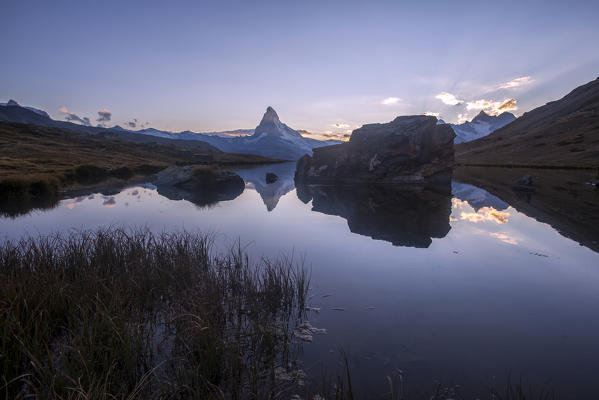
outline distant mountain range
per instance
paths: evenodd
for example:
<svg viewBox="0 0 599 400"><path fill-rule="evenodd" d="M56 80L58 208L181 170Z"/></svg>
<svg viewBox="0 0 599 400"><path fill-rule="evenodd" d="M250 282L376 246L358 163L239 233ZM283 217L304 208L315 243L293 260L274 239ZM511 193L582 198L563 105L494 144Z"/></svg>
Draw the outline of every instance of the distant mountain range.
<svg viewBox="0 0 599 400"><path fill-rule="evenodd" d="M559 100L550 102L524 114L517 119L487 136L470 142L455 145L457 163L473 165L505 165L591 167L599 167L599 78L575 89Z"/></svg>
<svg viewBox="0 0 599 400"><path fill-rule="evenodd" d="M488 135L498 129L517 119L512 113L504 112L496 116L488 115L484 111L480 111L480 113L471 121L460 124L449 124L453 129L456 134L454 141L454 143L460 143L472 141Z"/></svg>
<svg viewBox="0 0 599 400"><path fill-rule="evenodd" d="M186 131L173 133L152 128L137 130L130 130L119 126L109 127L91 126L62 121L53 120L46 112L30 107L20 106L14 99L0 105L0 121L7 122L31 124L66 129L89 134L107 133L111 132L120 134L120 138L137 142L155 141L168 144L168 140L174 140L180 145L190 141L199 141L210 144L220 151L231 153L254 154L272 158L287 160L295 160L306 154L311 154L313 148L326 146L342 142L334 140L327 140L323 141L305 137L280 121L278 115L272 107L268 107L259 125L254 129L243 129L221 132L196 133L191 131Z"/></svg>

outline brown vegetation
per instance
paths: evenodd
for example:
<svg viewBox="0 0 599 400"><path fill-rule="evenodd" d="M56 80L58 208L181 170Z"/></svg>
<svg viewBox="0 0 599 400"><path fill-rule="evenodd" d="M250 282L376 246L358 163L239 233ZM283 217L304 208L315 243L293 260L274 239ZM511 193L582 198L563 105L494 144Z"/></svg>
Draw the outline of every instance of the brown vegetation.
<svg viewBox="0 0 599 400"><path fill-rule="evenodd" d="M111 177L122 179L128 179L135 175L152 174L170 165L204 164L215 165L230 165L259 164L277 161L260 156L224 153L203 142L175 141L171 144L164 141L152 143L151 138L138 143L120 139L114 134L88 134L61 129L14 123L0 123L0 194L4 200L13 197L34 196L54 193L62 186L75 183L89 184Z"/></svg>

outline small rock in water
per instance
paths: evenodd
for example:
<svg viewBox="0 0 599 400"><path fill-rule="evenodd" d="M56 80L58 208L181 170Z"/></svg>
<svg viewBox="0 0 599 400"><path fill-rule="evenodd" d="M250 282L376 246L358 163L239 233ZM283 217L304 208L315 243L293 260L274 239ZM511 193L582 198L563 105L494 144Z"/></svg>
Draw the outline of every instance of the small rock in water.
<svg viewBox="0 0 599 400"><path fill-rule="evenodd" d="M337 307L333 307L335 308L331 308L331 310L338 311L345 311L345 309L343 308Z"/></svg>
<svg viewBox="0 0 599 400"><path fill-rule="evenodd" d="M532 178L530 175L526 174L521 177L513 187L514 190L525 191L534 191L533 182Z"/></svg>

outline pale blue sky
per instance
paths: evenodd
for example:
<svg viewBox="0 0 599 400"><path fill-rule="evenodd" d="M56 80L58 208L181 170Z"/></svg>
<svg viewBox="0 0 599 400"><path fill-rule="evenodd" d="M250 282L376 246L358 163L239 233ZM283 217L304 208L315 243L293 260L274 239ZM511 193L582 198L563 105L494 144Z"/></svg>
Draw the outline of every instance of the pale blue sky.
<svg viewBox="0 0 599 400"><path fill-rule="evenodd" d="M434 112L451 122L475 116L483 105L492 110L508 99L516 99L516 115L555 99L599 76L599 37L599 2L514 2L398 1L388 2L314 1L289 2L73 1L2 1L0 20L0 102L13 98L23 104L45 109L56 119L65 119L61 107L94 121L102 109L111 110L113 123L123 124L135 118L159 129L206 131L256 127L266 107L271 104L284 122L297 129L342 133L365 123L389 121L398 115ZM444 92L463 102L449 106L436 96ZM439 96L451 104L451 97Z"/></svg>

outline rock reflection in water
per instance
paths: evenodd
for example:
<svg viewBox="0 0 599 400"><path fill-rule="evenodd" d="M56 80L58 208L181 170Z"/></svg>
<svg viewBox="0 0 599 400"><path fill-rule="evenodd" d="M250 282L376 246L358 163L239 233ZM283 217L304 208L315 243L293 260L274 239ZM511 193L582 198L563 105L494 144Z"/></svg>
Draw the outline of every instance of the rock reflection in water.
<svg viewBox="0 0 599 400"><path fill-rule="evenodd" d="M195 188L189 187L184 187L165 185L156 185L156 189L159 194L171 200L186 200L200 207L209 207L214 205L221 201L233 200L243 193L244 188L243 185L229 184L224 184L215 186L204 186Z"/></svg>
<svg viewBox="0 0 599 400"><path fill-rule="evenodd" d="M432 238L444 238L450 230L451 198L451 184L420 187L378 185L353 185L333 186L297 185L297 195L302 202L307 203L312 199L312 210L331 215L336 215L346 219L351 232L370 237L374 239L387 241L396 246L427 248L432 242Z"/></svg>

